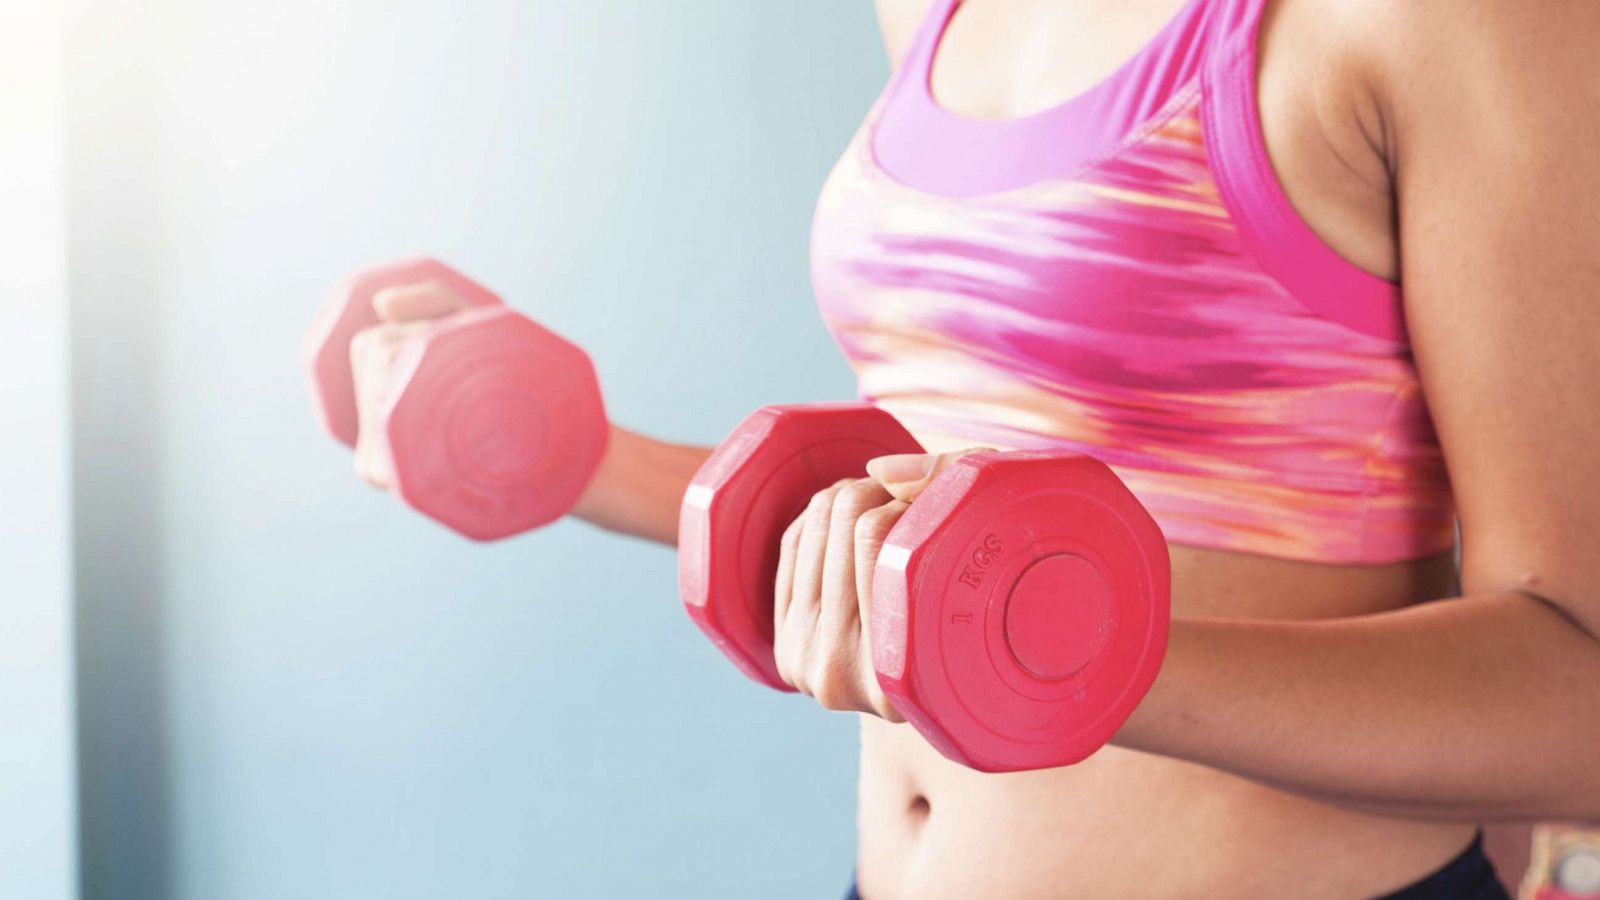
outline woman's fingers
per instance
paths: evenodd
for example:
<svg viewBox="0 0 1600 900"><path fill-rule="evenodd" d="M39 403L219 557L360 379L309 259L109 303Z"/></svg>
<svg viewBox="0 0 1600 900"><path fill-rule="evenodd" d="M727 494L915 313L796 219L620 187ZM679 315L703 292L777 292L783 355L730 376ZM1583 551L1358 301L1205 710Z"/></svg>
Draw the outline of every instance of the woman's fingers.
<svg viewBox="0 0 1600 900"><path fill-rule="evenodd" d="M394 379L397 360L408 343L425 332L434 320L463 310L467 305L463 299L439 283L429 281L383 289L374 294L372 303L381 323L357 333L351 341L350 356L358 419L358 430L354 461L358 476L373 486L387 489L393 483L393 467L385 434L384 421L395 388Z"/></svg>
<svg viewBox="0 0 1600 900"><path fill-rule="evenodd" d="M790 609L791 616L803 609L815 617L817 610L817 600L821 595L825 554L830 527L833 503L842 485L836 484L815 494L802 517L803 523L802 534L797 546L793 590Z"/></svg>
<svg viewBox="0 0 1600 900"><path fill-rule="evenodd" d="M870 643L866 640L870 572L883 538L905 508L873 479L854 479L818 492L806 509L786 531L781 542L774 606L774 652L780 678L827 709L877 714L893 721L903 721L885 699L872 668Z"/></svg>
<svg viewBox="0 0 1600 900"><path fill-rule="evenodd" d="M855 595L858 606L857 616L861 625L860 654L863 667L870 677L865 686L870 711L891 722L905 722L904 718L893 708L877 681L872 660L871 613L873 573L883 545L890 531L903 515L909 504L899 500L891 500L866 512L856 520L852 538L854 559Z"/></svg>
<svg viewBox="0 0 1600 900"><path fill-rule="evenodd" d="M786 529L780 543L780 556L775 581L773 635L774 660L778 676L783 682L798 689L791 671L791 663L794 653L791 645L796 637L788 633L787 624L792 595L797 552L804 523L804 516L795 519Z"/></svg>
<svg viewBox="0 0 1600 900"><path fill-rule="evenodd" d="M408 347L425 334L430 326L428 321L387 322L361 330L352 338L350 355L358 421L355 464L358 475L370 484L382 488L390 487L393 480L393 466L388 447L385 423L391 401L399 387L396 380L402 356Z"/></svg>
<svg viewBox="0 0 1600 900"><path fill-rule="evenodd" d="M886 491L870 480L861 480L839 490L833 502L826 545L821 594L823 599L824 613L841 622L858 620L859 606L854 602L859 593L860 578L855 538L860 522L873 515L875 510L891 500Z"/></svg>
<svg viewBox="0 0 1600 900"><path fill-rule="evenodd" d="M822 570L816 646L810 679L813 695L824 708L842 711L873 712L866 691L870 686L871 660L863 660L862 627L856 595L856 560L854 537L857 520L891 498L881 487L869 479L857 479L838 488L832 502Z"/></svg>
<svg viewBox="0 0 1600 900"><path fill-rule="evenodd" d="M907 503L897 500L890 501L868 511L857 519L852 537L855 560L855 592L862 605L860 611L863 622L869 621L867 604L869 600L874 569L883 544L889 532L909 507Z"/></svg>
<svg viewBox="0 0 1600 900"><path fill-rule="evenodd" d="M810 673L818 614L817 600L822 562L821 544L826 541L829 514L836 485L815 494L807 507L786 530L781 546L774 606L774 657L779 678L802 693L809 693L807 677Z"/></svg>
<svg viewBox="0 0 1600 900"><path fill-rule="evenodd" d="M791 600L797 551L805 519L801 517L795 519L786 529L780 541L780 555L775 578L774 613L774 634L780 628L786 618Z"/></svg>

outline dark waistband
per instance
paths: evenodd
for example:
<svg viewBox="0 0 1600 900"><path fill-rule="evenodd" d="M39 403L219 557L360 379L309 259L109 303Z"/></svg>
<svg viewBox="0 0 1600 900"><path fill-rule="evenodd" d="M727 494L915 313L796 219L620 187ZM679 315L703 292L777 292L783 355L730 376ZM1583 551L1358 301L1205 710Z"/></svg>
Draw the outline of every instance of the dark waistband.
<svg viewBox="0 0 1600 900"><path fill-rule="evenodd" d="M1414 883L1385 896L1382 900L1509 900L1509 895L1499 880L1483 849L1480 833L1465 850L1438 870Z"/></svg>

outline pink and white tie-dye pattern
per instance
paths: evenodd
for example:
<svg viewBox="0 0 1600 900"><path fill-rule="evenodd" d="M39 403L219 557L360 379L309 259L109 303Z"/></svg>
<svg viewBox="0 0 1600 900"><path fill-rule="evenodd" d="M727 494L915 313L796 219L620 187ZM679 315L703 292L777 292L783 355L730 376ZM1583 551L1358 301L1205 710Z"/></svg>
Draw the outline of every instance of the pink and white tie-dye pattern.
<svg viewBox="0 0 1600 900"><path fill-rule="evenodd" d="M1378 563L1432 556L1454 545L1454 515L1446 472L1406 341L1361 332L1311 310L1265 270L1244 241L1213 176L1202 126L1202 86L1197 80L1182 88L1111 157L1072 173L999 193L954 198L906 186L875 163L870 140L880 100L831 174L818 202L812 240L813 285L826 322L855 370L861 396L893 413L933 451L983 445L1004 449L1069 448L1108 462L1145 504L1173 543L1332 563Z"/></svg>

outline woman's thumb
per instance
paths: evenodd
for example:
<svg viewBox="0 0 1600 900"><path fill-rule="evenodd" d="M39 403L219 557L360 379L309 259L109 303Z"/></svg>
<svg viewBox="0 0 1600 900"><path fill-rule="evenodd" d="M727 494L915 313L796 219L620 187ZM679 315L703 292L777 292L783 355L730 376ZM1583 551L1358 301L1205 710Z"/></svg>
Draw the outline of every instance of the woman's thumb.
<svg viewBox="0 0 1600 900"><path fill-rule="evenodd" d="M988 448L975 448L955 452L939 454L897 454L875 458L867 463L867 474L878 481L896 499L910 503L922 492L938 473L952 465L962 457L979 452L988 452Z"/></svg>
<svg viewBox="0 0 1600 900"><path fill-rule="evenodd" d="M443 285L433 281L428 281L386 288L377 292L373 299L374 310L380 319L386 322L403 322L442 317L464 309L467 305L462 299Z"/></svg>

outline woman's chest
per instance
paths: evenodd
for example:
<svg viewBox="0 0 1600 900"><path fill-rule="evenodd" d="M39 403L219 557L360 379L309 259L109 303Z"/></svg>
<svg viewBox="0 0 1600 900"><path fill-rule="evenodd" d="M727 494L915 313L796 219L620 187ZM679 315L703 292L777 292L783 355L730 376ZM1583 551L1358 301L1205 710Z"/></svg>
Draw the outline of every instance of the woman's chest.
<svg viewBox="0 0 1600 900"><path fill-rule="evenodd" d="M1292 203L1313 229L1343 257L1381 278L1398 278L1398 251L1390 168L1381 139L1384 128L1372 90L1373 49L1383 45L1342 0L1259 0L1251 3L1260 28L1250 30L1261 53L1256 92L1265 147ZM930 97L942 110L976 120L1012 121L1048 110L1099 86L1195 10L1229 6L1232 0L1075 0L1043 4L1030 0L958 0L934 39L924 71ZM880 0L879 18L892 62L898 67L913 44L918 26L948 0L909 3Z"/></svg>

